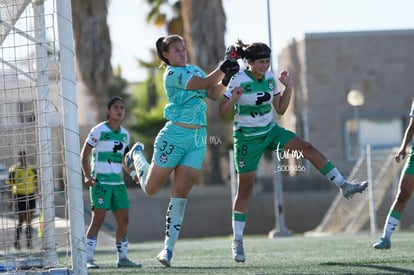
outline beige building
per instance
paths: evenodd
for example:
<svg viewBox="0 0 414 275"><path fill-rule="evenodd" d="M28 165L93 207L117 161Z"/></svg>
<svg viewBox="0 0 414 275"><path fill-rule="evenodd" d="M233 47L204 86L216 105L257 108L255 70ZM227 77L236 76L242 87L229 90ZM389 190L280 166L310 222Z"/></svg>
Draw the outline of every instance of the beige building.
<svg viewBox="0 0 414 275"><path fill-rule="evenodd" d="M412 53L414 42L414 30L394 30L388 31L344 32L330 33L309 33L291 40L287 46L283 48L279 57L279 68L288 70L294 78L294 93L288 112L279 120L283 126L296 132L325 154L346 175L350 172L359 154L370 144L373 149L399 146L409 119L411 99L414 95L414 79L411 74L414 67L414 57ZM363 95L363 105L354 107L346 100L351 89ZM318 172L311 166L308 170L312 174Z"/></svg>

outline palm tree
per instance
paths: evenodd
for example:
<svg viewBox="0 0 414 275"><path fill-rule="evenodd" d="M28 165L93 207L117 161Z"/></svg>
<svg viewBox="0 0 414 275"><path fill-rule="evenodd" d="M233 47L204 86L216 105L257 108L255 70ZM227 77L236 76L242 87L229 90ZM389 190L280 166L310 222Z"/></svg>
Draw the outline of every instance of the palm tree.
<svg viewBox="0 0 414 275"><path fill-rule="evenodd" d="M107 88L112 76L111 55L112 50L109 29L107 24L108 4L108 0L71 0L72 8L73 30L74 34L77 70L78 78L84 88L96 110L101 110L107 100ZM97 119L100 120L105 118L104 113L99 113Z"/></svg>

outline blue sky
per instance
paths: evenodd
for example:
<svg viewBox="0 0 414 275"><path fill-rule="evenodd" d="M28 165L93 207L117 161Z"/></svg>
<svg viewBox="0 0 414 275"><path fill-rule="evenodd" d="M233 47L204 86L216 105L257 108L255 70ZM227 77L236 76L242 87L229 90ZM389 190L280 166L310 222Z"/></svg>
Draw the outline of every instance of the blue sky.
<svg viewBox="0 0 414 275"><path fill-rule="evenodd" d="M306 33L350 31L414 29L414 0L395 0L391 1L381 0L291 0L287 1L269 0L270 5L271 23L270 27L271 31L273 53L277 55L282 47L288 43L291 39ZM148 11L144 0L127 0L117 1L111 0L109 8L108 24L110 28L113 47L112 60L113 66L122 65L122 76L129 81L140 81L146 79L146 72L137 66L137 58L147 61L150 61L149 52L158 37L165 35L164 31L147 24L144 18ZM267 0L223 0L227 21L226 44L232 44L240 37L247 43L260 41L270 44L269 39L267 9Z"/></svg>

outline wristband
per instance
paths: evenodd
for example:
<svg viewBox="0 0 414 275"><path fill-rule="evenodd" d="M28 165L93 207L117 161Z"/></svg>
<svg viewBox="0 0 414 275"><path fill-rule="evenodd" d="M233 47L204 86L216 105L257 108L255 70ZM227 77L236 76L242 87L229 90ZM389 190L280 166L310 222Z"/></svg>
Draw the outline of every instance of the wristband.
<svg viewBox="0 0 414 275"><path fill-rule="evenodd" d="M129 174L133 179L136 175L137 177L137 174L135 170L132 170Z"/></svg>

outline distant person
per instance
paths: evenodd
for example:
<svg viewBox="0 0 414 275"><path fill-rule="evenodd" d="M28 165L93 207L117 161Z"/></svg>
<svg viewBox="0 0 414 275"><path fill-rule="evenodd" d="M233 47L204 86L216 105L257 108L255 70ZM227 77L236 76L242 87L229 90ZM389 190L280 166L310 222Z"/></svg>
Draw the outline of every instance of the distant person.
<svg viewBox="0 0 414 275"><path fill-rule="evenodd" d="M386 218L383 230L383 234L379 241L372 245L377 249L391 249L391 236L398 225L401 219L407 203L411 197L414 189L414 145L412 145L414 133L414 97L413 99L410 114L410 120L405 132L402 142L398 151L395 156L396 163L399 163L405 159L407 155L406 148L410 145L412 146L400 177L398 192Z"/></svg>
<svg viewBox="0 0 414 275"><path fill-rule="evenodd" d="M104 221L107 210L111 210L115 218L117 224L116 233L117 267L122 268L139 268L142 264L135 263L127 258L128 248L128 243L127 232L128 228L130 203L126 186L122 177L124 155L128 152L130 139L128 131L121 124L125 115L125 105L122 97L112 97L107 104L107 120L100 123L91 129L86 139L81 152L81 165L85 180L85 184L89 187L92 210L92 219L86 233L86 245L87 269L96 269L100 266L94 261L94 254L96 247L98 234Z"/></svg>
<svg viewBox="0 0 414 275"><path fill-rule="evenodd" d="M319 171L342 191L344 197L348 199L358 192L362 192L367 186L367 182L350 183L346 181L337 168L320 152L316 148L293 132L283 128L274 120L273 109L280 115L284 114L289 105L293 87L293 80L287 71L282 71L278 78L285 88L281 91L278 90L274 74L269 70L270 66L271 49L263 43L244 44L240 39L236 46L236 52L247 61L247 68L233 76L225 93L219 108L219 115L222 117L234 110L234 161L238 176L237 194L233 203L232 225L233 231L233 240L232 244L233 258L236 262L245 262L245 257L243 245L243 234L247 219L247 214L254 184L259 161L265 150L276 151L281 154L283 149L287 152L299 152L315 166Z"/></svg>
<svg viewBox="0 0 414 275"><path fill-rule="evenodd" d="M215 100L221 96L225 89L224 85L234 73L240 69L237 60L231 60L230 53L227 53L228 58L207 75L198 67L187 63L187 49L183 38L177 35L171 35L164 37L160 37L156 42L157 55L166 67L164 75L164 88L169 102L164 108L164 117L168 121L155 138L153 157L150 165L143 155L144 145L137 141L126 157L126 165L136 170L141 188L146 194L151 195L158 193L166 183L172 173L174 174L170 194L170 200L166 215L166 229L164 247L157 257L158 261L166 267L170 267L174 247L178 238L184 216L188 196L193 186L197 182L206 152L207 98Z"/></svg>
<svg viewBox="0 0 414 275"><path fill-rule="evenodd" d="M12 189L12 195L14 199L13 205L14 205L13 209L17 211L17 226L15 232L15 240L14 245L15 249L21 250L20 239L24 223L26 223L26 230L25 228L27 246L28 250L32 248L32 231L33 233L32 225L33 213L36 207L36 197L38 193L37 186L37 171L31 166L27 164L26 152L23 150L19 152L18 164L9 167L9 175L8 182Z"/></svg>

